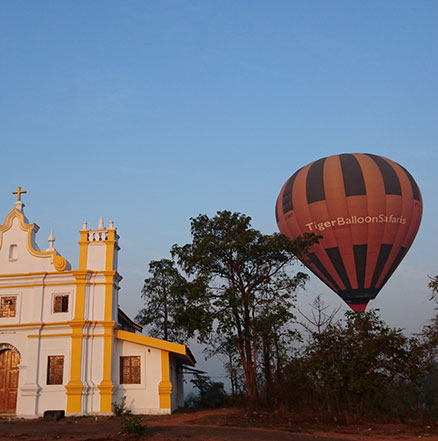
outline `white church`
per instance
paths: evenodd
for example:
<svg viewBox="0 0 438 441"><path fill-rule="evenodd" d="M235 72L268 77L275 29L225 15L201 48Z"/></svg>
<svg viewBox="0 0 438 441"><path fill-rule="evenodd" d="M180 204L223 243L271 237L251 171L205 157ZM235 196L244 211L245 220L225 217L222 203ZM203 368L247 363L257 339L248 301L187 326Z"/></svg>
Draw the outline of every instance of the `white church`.
<svg viewBox="0 0 438 441"><path fill-rule="evenodd" d="M16 202L0 227L0 414L10 414L26 418L41 417L47 411L64 411L66 415L103 415L112 413L112 403L120 403L125 396L127 409L139 414L169 414L183 403L183 380L181 370L183 365L194 366L195 361L187 346L141 335L141 327L128 318L118 306L119 285L121 277L117 271L118 241L119 237L112 221L106 228L101 218L97 229L90 229L85 222L80 231L78 269L72 270L69 262L55 250L53 233L48 240L49 244L45 251L40 250L35 241L38 225L29 222L24 214L21 196L24 192L18 186Z"/></svg>

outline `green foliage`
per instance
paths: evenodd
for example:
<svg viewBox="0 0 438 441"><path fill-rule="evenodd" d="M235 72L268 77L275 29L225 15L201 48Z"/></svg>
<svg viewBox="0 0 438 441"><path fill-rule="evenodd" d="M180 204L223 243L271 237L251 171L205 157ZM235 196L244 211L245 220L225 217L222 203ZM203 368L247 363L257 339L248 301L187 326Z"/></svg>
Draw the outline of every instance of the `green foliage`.
<svg viewBox="0 0 438 441"><path fill-rule="evenodd" d="M225 392L223 383L219 382L213 382L208 376L197 373L194 373L194 378L189 381L198 389L198 396L190 396L186 402L186 407L203 408L215 408L223 406L227 396Z"/></svg>
<svg viewBox="0 0 438 441"><path fill-rule="evenodd" d="M436 277L429 277L430 280L429 281L428 286L431 290L432 291L432 295L431 299L432 299L438 302L438 276L434 276Z"/></svg>
<svg viewBox="0 0 438 441"><path fill-rule="evenodd" d="M380 410L384 392L387 385L406 378L408 373L409 350L408 341L399 330L390 329L377 316L375 310L367 313L346 313L346 325L339 324L328 328L323 332L314 334L313 339L305 349L303 355L303 360L307 367L309 375L317 388L316 392L320 397L324 397L325 405L329 413L338 414L344 413L345 417L356 418L365 412L377 414Z"/></svg>
<svg viewBox="0 0 438 441"><path fill-rule="evenodd" d="M143 424L143 415L134 415L129 410L124 412L121 416L121 426L120 426L122 434L128 434L145 435L147 432L147 426Z"/></svg>
<svg viewBox="0 0 438 441"><path fill-rule="evenodd" d="M187 335L183 328L179 322L179 312L182 306L181 294L186 288L188 284L186 280L179 272L172 261L167 259L163 259L158 261L151 261L149 265L149 271L153 276L146 279L142 291L142 297L145 302L145 307L141 309L136 317L137 322L148 327L149 334L153 337L184 343L187 339Z"/></svg>
<svg viewBox="0 0 438 441"><path fill-rule="evenodd" d="M114 415L118 417L125 413L127 409L126 408L126 396L123 396L120 402L112 402L112 411Z"/></svg>
<svg viewBox="0 0 438 441"><path fill-rule="evenodd" d="M126 396L123 396L119 403L115 402L112 403L112 411L116 417L121 417L120 425L120 429L122 434L130 434L145 435L147 432L147 427L142 423L143 419L143 415L136 415L132 414L131 410L126 408Z"/></svg>
<svg viewBox="0 0 438 441"><path fill-rule="evenodd" d="M288 325L294 317L292 311L295 299L294 293L298 287L303 287L308 277L305 273L289 274L289 265L305 253L310 246L317 241L316 235L306 235L293 241L280 234L264 235L250 226L250 217L241 214L222 211L212 218L202 215L191 219L192 243L181 246L173 245L172 255L192 279L191 286L185 291L184 318L180 323L185 323L189 336L197 335L200 341L211 342L222 336L236 347L245 377L246 388L250 399L254 401L258 394L257 378L259 357L266 361L265 367L271 364L276 354L281 355L282 338L289 338ZM265 376L271 376L270 369L264 369Z"/></svg>
<svg viewBox="0 0 438 441"><path fill-rule="evenodd" d="M324 415L339 422L351 423L363 418L398 418L402 421L412 418L419 418L425 422L438 421L438 372L436 360L436 332L438 325L436 317L418 337L406 338L400 329L391 329L378 316L376 310L365 313L346 312L345 321L333 323L321 329L317 329L311 334L309 342L289 360L284 370L284 389L288 391L279 397L280 401L292 407L299 403L299 411L317 412L319 416Z"/></svg>

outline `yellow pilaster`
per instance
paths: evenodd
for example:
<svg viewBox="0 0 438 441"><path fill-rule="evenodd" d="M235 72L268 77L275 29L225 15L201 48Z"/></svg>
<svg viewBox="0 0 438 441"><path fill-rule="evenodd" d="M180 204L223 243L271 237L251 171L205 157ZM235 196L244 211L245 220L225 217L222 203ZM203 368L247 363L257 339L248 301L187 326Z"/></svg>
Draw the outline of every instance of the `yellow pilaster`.
<svg viewBox="0 0 438 441"><path fill-rule="evenodd" d="M115 247L116 246L115 235L115 230L108 230L108 238L106 241L106 260L105 267L106 271L111 271L111 275L107 275L105 279L105 283L104 330L104 343L103 366L103 375L102 380L98 387L100 392L100 411L104 413L108 413L112 411L112 393L114 388L111 377L112 357L112 353L113 331L115 323L113 320L113 300L114 278L115 273L113 267Z"/></svg>
<svg viewBox="0 0 438 441"><path fill-rule="evenodd" d="M72 342L71 365L70 380L66 386L67 402L67 413L81 413L81 404L83 385L81 379L82 346L82 334L83 324L82 322L78 323L71 322L70 325L72 329Z"/></svg>
<svg viewBox="0 0 438 441"><path fill-rule="evenodd" d="M108 233L108 237L106 241L106 258L105 269L106 271L110 271L114 269L113 265L114 261L114 249L116 245L115 234L116 234L116 230L112 229L107 231Z"/></svg>
<svg viewBox="0 0 438 441"><path fill-rule="evenodd" d="M80 233L80 241L78 242L80 247L79 254L79 270L86 270L87 264L87 260L88 242L87 238L88 230L81 230Z"/></svg>
<svg viewBox="0 0 438 441"><path fill-rule="evenodd" d="M82 353L83 330L84 324L84 310L86 281L87 271L75 271L76 281L76 297L74 313L74 317L70 324L72 330L71 355L71 363L70 380L66 386L67 402L67 413L81 413L81 404L83 385L81 379Z"/></svg>
<svg viewBox="0 0 438 441"><path fill-rule="evenodd" d="M111 378L112 350L112 346L114 322L110 321L111 322L104 322L104 346L103 369L103 378L101 382L98 387L100 394L100 411L106 413L112 412L112 394L114 387Z"/></svg>
<svg viewBox="0 0 438 441"><path fill-rule="evenodd" d="M160 409L171 409L171 399L172 385L170 381L169 351L161 350L161 376L162 378L158 388L160 403Z"/></svg>

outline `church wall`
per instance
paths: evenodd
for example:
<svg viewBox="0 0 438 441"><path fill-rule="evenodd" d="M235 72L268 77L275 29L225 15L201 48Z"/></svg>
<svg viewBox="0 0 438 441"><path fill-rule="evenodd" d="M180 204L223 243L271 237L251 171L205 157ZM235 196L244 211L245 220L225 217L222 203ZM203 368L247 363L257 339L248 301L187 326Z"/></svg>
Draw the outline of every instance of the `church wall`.
<svg viewBox="0 0 438 441"><path fill-rule="evenodd" d="M133 413L142 414L164 414L169 413L167 409L160 409L158 390L158 386L161 380L161 350L130 342L116 340L114 347L115 356L113 358L113 382L116 388L113 398L114 402L120 403L123 397L126 396L126 405ZM120 356L141 356L141 384L120 384Z"/></svg>
<svg viewBox="0 0 438 441"><path fill-rule="evenodd" d="M40 339L40 354L38 368L38 384L41 388L37 402L37 407L36 412L38 416L42 416L45 410L61 410L66 408L67 399L65 392L65 386L68 382L70 378L71 352L71 337L49 337ZM47 385L48 356L60 356L64 356L63 383L58 385Z"/></svg>
<svg viewBox="0 0 438 441"><path fill-rule="evenodd" d="M100 271L105 270L106 254L106 242L90 242L87 253L87 269L96 271Z"/></svg>
<svg viewBox="0 0 438 441"><path fill-rule="evenodd" d="M66 321L70 321L73 317L75 301L75 287L67 285L65 286L49 287L45 287L43 297L40 304L35 305L35 311L38 306L43 305L42 317L42 321L45 323L61 322ZM68 312L54 312L55 296L60 295L69 295L68 304ZM39 301L36 298L35 304Z"/></svg>
<svg viewBox="0 0 438 441"><path fill-rule="evenodd" d="M103 339L99 334L101 331L100 326L91 325L85 330L88 335L96 335L98 336L84 338L83 373L82 381L84 386L85 395L83 412L95 414L100 412L100 396L98 386L102 380L103 374L103 353L104 349L103 344Z"/></svg>
<svg viewBox="0 0 438 441"><path fill-rule="evenodd" d="M105 289L104 285L99 285L89 284L86 289L86 298L84 316L87 320L100 321L104 321L104 310L103 306L105 303ZM103 283L103 278L97 282ZM93 279L97 279L96 277Z"/></svg>

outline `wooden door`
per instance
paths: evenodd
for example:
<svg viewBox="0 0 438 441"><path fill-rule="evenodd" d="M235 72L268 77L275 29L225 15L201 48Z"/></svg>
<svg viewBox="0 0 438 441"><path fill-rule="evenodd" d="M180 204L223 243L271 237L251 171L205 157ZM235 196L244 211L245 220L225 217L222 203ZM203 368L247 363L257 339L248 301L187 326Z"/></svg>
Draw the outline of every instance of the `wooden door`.
<svg viewBox="0 0 438 441"><path fill-rule="evenodd" d="M18 385L18 378L19 372L18 368L19 358L17 353L12 350L8 349L0 353L0 413L16 413L16 408Z"/></svg>

